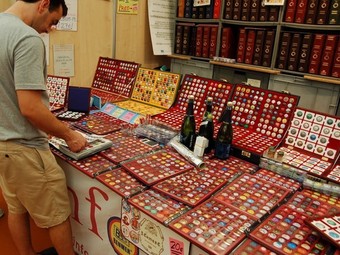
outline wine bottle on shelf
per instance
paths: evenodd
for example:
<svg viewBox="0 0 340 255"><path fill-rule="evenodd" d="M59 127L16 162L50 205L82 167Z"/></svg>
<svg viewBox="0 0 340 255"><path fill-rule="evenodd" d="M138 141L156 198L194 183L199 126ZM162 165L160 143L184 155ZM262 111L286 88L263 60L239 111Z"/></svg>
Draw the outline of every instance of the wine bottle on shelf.
<svg viewBox="0 0 340 255"><path fill-rule="evenodd" d="M207 153L209 153L213 147L214 145L214 127L212 111L212 103L213 99L212 97L208 97L206 101L206 110L204 113L200 126L199 130L198 135L207 138L208 142L208 146L206 147L204 152Z"/></svg>
<svg viewBox="0 0 340 255"><path fill-rule="evenodd" d="M232 143L233 136L232 119L232 111L233 103L228 101L226 109L222 117L222 123L219 129L216 139L215 146L215 150L214 154L216 158L223 159L228 159L230 154L230 151Z"/></svg>
<svg viewBox="0 0 340 255"><path fill-rule="evenodd" d="M181 127L180 134L180 142L192 151L194 148L196 137L196 127L194 115L194 97L193 95L189 95L188 99L188 103L187 107L186 114L184 117Z"/></svg>

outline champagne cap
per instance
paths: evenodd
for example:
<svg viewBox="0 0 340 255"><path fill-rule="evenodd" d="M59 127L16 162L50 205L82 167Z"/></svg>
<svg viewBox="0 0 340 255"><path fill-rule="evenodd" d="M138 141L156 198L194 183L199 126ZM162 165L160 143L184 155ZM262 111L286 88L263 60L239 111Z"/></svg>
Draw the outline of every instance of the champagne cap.
<svg viewBox="0 0 340 255"><path fill-rule="evenodd" d="M233 106L233 102L232 101L228 101L227 104L227 106Z"/></svg>
<svg viewBox="0 0 340 255"><path fill-rule="evenodd" d="M193 100L194 99L194 95L190 95L189 94L188 99L192 99Z"/></svg>
<svg viewBox="0 0 340 255"><path fill-rule="evenodd" d="M212 102L213 101L213 97L209 97L208 96L207 101L211 101Z"/></svg>

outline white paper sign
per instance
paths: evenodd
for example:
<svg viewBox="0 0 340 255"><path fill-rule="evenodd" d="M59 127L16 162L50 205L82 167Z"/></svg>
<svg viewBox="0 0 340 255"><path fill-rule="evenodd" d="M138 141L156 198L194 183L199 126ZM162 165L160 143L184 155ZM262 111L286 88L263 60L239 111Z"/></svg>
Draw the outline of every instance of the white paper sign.
<svg viewBox="0 0 340 255"><path fill-rule="evenodd" d="M70 77L74 76L74 45L72 44L63 44L61 45L53 45L54 57L54 75L66 77Z"/></svg>
<svg viewBox="0 0 340 255"><path fill-rule="evenodd" d="M148 0L148 10L150 30L153 49L154 55L168 55L172 54L174 42L175 19L177 6L175 0L164 1L154 0Z"/></svg>
<svg viewBox="0 0 340 255"><path fill-rule="evenodd" d="M59 22L57 26L57 30L70 31L77 31L77 12L78 14L77 8L78 0L66 0L65 2L68 8L68 12L67 16L62 18Z"/></svg>

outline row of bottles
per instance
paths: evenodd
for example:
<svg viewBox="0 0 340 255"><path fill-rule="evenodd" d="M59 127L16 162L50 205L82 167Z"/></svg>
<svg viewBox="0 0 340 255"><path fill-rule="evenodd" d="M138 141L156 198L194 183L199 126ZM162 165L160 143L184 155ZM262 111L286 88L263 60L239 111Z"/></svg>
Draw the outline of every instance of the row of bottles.
<svg viewBox="0 0 340 255"><path fill-rule="evenodd" d="M183 120L180 133L180 142L184 145L191 150L195 150L196 154L202 156L199 154L207 153L211 152L213 148L215 157L221 159L225 159L229 158L233 135L232 122L231 123L232 111L233 103L228 101L226 109L223 114L221 118L222 123L219 129L217 134L216 141L214 139L214 125L212 111L213 99L210 97L207 98L206 103L206 109L203 116L202 121L200 125L198 134L196 136L196 126L194 114L194 96L190 95L188 98L188 103L186 113Z"/></svg>

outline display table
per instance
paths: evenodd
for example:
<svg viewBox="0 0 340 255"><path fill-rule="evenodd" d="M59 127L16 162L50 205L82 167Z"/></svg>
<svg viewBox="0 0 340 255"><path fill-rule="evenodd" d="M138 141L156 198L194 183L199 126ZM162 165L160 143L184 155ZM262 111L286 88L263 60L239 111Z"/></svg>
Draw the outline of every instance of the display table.
<svg viewBox="0 0 340 255"><path fill-rule="evenodd" d="M96 179L90 177L80 171L64 160L56 157L59 164L64 170L66 175L72 206L72 210L71 221L73 233L75 251L80 255L108 255L112 254L125 255L147 254L131 243L121 235L121 215L122 197L107 187ZM164 226L159 224L149 217L145 216L146 220L150 224L158 228L162 237L157 254L161 254L184 255L189 254L190 242ZM174 248L179 244L182 249L181 253L175 253ZM153 243L159 240L154 240Z"/></svg>

